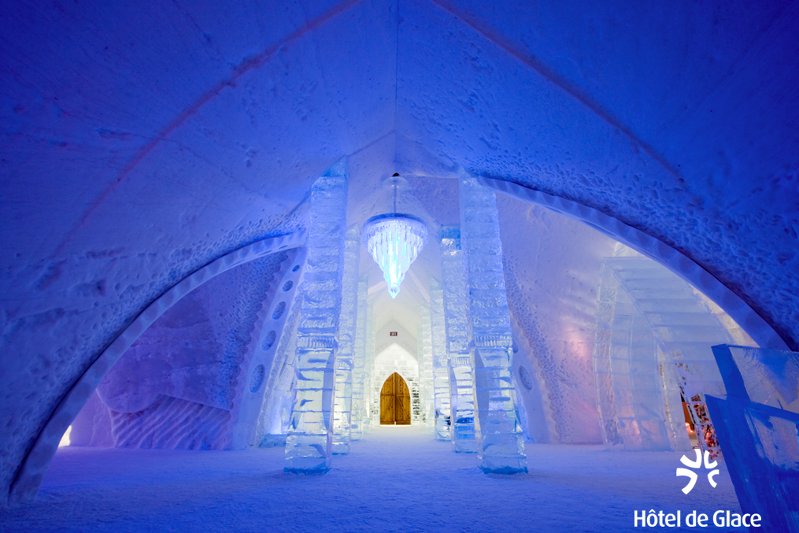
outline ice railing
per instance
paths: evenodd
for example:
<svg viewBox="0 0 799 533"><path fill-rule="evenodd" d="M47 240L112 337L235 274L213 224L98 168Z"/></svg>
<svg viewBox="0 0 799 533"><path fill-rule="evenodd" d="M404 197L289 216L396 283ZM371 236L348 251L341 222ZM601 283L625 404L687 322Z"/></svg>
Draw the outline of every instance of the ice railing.
<svg viewBox="0 0 799 533"><path fill-rule="evenodd" d="M713 346L714 355L726 388L727 399L706 395L707 404L743 513L758 513L763 516L763 530L799 533L799 353L726 345Z"/></svg>

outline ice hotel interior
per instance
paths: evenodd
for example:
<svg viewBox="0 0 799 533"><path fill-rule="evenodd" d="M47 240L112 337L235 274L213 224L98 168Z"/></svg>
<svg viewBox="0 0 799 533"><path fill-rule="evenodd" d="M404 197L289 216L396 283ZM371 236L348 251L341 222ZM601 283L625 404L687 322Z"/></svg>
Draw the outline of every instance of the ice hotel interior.
<svg viewBox="0 0 799 533"><path fill-rule="evenodd" d="M572 531L691 530L799 532L799 1L260 0L20 0L3 2L0 16L0 531Z"/></svg>

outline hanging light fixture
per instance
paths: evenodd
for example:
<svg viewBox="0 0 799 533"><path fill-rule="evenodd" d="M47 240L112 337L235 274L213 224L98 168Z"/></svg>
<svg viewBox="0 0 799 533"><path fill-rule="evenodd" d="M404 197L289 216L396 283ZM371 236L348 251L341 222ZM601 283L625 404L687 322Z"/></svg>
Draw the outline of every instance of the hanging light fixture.
<svg viewBox="0 0 799 533"><path fill-rule="evenodd" d="M417 217L407 214L397 213L397 191L401 178L396 173L390 178L389 183L393 189L393 212L373 216L365 222L364 231L368 251L383 272L390 296L395 299L400 291L400 286L410 266L417 257L424 245L428 234L426 224Z"/></svg>

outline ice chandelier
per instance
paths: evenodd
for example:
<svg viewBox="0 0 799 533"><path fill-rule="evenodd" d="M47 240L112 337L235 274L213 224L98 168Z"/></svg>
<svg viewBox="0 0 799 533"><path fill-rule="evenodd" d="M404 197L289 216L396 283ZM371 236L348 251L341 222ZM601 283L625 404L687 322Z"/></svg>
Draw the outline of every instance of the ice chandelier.
<svg viewBox="0 0 799 533"><path fill-rule="evenodd" d="M394 174L389 182L393 188L393 213L386 213L374 216L367 220L364 230L368 251L383 272L390 296L395 299L400 291L400 286L410 266L417 257L424 245L428 234L426 226L422 220L417 217L407 214L397 213L397 189L400 181L399 174Z"/></svg>

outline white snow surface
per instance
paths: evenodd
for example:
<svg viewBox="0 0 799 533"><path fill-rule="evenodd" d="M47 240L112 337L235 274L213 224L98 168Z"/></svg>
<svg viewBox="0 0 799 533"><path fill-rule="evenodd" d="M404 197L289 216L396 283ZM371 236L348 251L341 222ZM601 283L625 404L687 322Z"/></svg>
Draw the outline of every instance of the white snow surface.
<svg viewBox="0 0 799 533"><path fill-rule="evenodd" d="M65 448L58 451L35 502L4 511L0 518L0 530L7 531L526 531L562 532L633 531L633 510L697 511L709 514L720 508L740 512L723 462L716 489L711 489L701 477L691 495L682 494L683 479L674 476L680 452L620 452L598 446L528 445L528 475L486 475L479 470L476 455L453 453L449 443L433 440L429 427L374 427L365 440L354 443L351 455L334 457L333 468L325 475L284 474L284 448L252 449L241 451L196 451Z"/></svg>

